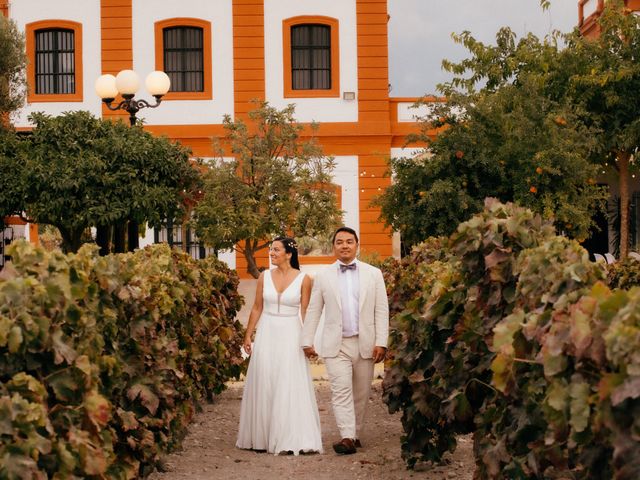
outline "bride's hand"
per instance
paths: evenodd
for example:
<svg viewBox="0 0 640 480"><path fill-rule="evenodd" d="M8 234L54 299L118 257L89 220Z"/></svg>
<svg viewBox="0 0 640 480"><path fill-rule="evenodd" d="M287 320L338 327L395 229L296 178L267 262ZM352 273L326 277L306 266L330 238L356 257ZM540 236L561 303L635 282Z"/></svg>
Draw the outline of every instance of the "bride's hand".
<svg viewBox="0 0 640 480"><path fill-rule="evenodd" d="M252 343L250 338L248 337L244 339L243 347L247 355L251 355L252 347Z"/></svg>

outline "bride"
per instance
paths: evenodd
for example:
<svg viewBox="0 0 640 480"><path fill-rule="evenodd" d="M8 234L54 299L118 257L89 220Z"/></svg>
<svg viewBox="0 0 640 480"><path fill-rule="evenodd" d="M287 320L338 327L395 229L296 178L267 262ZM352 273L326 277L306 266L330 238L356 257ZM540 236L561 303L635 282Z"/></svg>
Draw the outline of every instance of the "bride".
<svg viewBox="0 0 640 480"><path fill-rule="evenodd" d="M309 301L312 283L310 278L299 271L297 246L293 239L279 236L271 243L270 254L271 262L276 268L263 272L258 279L255 302L250 314L244 341L244 349L251 356L246 378L241 406L239 430L236 446L244 449L263 450L276 454L293 452L295 454L322 451L319 415L308 363L300 346L301 321L304 317ZM251 338L258 325L252 349Z"/></svg>

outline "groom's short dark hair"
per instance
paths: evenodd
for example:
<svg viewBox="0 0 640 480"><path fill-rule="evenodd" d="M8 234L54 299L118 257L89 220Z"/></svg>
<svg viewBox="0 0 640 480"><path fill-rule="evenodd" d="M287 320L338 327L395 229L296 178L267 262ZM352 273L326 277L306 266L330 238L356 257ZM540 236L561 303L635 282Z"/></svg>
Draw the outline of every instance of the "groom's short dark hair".
<svg viewBox="0 0 640 480"><path fill-rule="evenodd" d="M359 242L358 236L355 230L349 227L343 226L337 229L334 233L332 239L332 244L336 243L335 242L335 239L338 233L341 232L346 232L353 235L355 237L356 243L360 243Z"/></svg>

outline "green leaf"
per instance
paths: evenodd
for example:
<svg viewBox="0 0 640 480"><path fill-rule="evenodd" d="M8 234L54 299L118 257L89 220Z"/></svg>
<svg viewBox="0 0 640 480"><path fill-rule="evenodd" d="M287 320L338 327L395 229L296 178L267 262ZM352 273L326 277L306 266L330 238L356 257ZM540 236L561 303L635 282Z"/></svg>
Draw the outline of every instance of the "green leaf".
<svg viewBox="0 0 640 480"><path fill-rule="evenodd" d="M554 409L558 411L562 411L566 408L569 401L569 387L567 383L564 379L560 379L552 382L549 387L547 393L547 403Z"/></svg>
<svg viewBox="0 0 640 480"><path fill-rule="evenodd" d="M590 412L589 398L590 394L590 385L575 375L569 386L569 391L571 399L570 406L570 424L575 432L581 432L585 430L589 424Z"/></svg>

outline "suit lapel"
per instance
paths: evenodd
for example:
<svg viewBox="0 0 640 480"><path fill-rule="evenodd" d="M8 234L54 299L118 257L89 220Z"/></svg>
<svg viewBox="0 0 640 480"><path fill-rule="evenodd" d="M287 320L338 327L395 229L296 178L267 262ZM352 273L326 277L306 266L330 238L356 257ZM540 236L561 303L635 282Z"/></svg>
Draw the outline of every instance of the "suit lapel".
<svg viewBox="0 0 640 480"><path fill-rule="evenodd" d="M341 298L341 294L339 288L340 283L338 275L339 269L335 263L329 267L328 281L330 282L330 287L333 291L336 297L337 303L341 311L342 309Z"/></svg>
<svg viewBox="0 0 640 480"><path fill-rule="evenodd" d="M359 290L359 294L358 298L359 302L359 312L362 312L363 307L365 303L366 298L366 294L368 290L369 280L370 280L366 265L362 262L358 262Z"/></svg>

